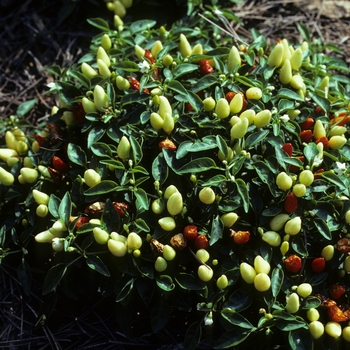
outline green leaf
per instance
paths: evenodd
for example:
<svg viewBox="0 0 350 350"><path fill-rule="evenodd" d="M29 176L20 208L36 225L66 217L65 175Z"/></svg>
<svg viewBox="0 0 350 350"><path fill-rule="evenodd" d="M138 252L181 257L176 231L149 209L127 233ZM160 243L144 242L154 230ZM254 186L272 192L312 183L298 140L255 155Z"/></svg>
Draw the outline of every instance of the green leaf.
<svg viewBox="0 0 350 350"><path fill-rule="evenodd" d="M327 99L314 93L310 91L309 90L309 95L316 104L320 107L327 113L329 112L330 108L330 101Z"/></svg>
<svg viewBox="0 0 350 350"><path fill-rule="evenodd" d="M28 263L22 258L22 262L21 263L17 268L17 275L18 279L20 282L24 292L27 296L29 296L31 292L32 276L31 269Z"/></svg>
<svg viewBox="0 0 350 350"><path fill-rule="evenodd" d="M48 208L51 215L56 219L57 219L60 217L59 212L59 208L61 201L56 195L52 194L51 194L49 199Z"/></svg>
<svg viewBox="0 0 350 350"><path fill-rule="evenodd" d="M148 30L156 25L157 22L154 20L150 20L147 19L143 20L133 21L130 26L131 35L142 31Z"/></svg>
<svg viewBox="0 0 350 350"><path fill-rule="evenodd" d="M106 131L106 130L105 126L101 125L98 125L90 130L87 141L87 147L89 150L92 146L92 144L98 141L102 138Z"/></svg>
<svg viewBox="0 0 350 350"><path fill-rule="evenodd" d="M86 89L90 90L91 88L91 86L90 79L85 76L85 75L78 71L73 70L69 70L68 73L68 74L82 84Z"/></svg>
<svg viewBox="0 0 350 350"><path fill-rule="evenodd" d="M300 329L296 330L290 331L288 337L289 343L291 350L313 350L314 348L314 343L313 339L309 330Z"/></svg>
<svg viewBox="0 0 350 350"><path fill-rule="evenodd" d="M132 151L134 162L135 165L139 164L142 159L143 155L142 148L140 144L138 142L135 137L131 136L129 138L132 150Z"/></svg>
<svg viewBox="0 0 350 350"><path fill-rule="evenodd" d="M131 92L125 95L121 98L121 103L123 107L128 104L135 103L140 103L144 101L149 100L149 94L137 91L133 91L135 92Z"/></svg>
<svg viewBox="0 0 350 350"><path fill-rule="evenodd" d="M211 75L206 75L199 79L192 88L191 91L194 93L204 90L217 83L217 79L215 76Z"/></svg>
<svg viewBox="0 0 350 350"><path fill-rule="evenodd" d="M291 331L296 330L301 328L308 329L308 326L306 322L304 321L300 321L296 319L292 320L288 319L289 320L280 318L276 323L277 328L278 328L283 331Z"/></svg>
<svg viewBox="0 0 350 350"><path fill-rule="evenodd" d="M46 295L55 289L63 277L67 270L67 264L63 263L59 263L51 268L48 272L45 278L43 288L42 295Z"/></svg>
<svg viewBox="0 0 350 350"><path fill-rule="evenodd" d="M159 288L163 290L168 292L172 291L175 287L175 285L171 277L167 275L160 275L160 276L156 278L156 283Z"/></svg>
<svg viewBox="0 0 350 350"><path fill-rule="evenodd" d="M149 208L149 203L147 194L142 188L138 188L134 190L134 193L136 197L136 207L139 213L145 211L147 211Z"/></svg>
<svg viewBox="0 0 350 350"><path fill-rule="evenodd" d="M103 31L108 31L110 30L108 22L104 20L101 18L88 18L87 21L89 24Z"/></svg>
<svg viewBox="0 0 350 350"><path fill-rule="evenodd" d="M249 196L249 192L245 182L242 179L238 178L235 182L237 186L238 193L239 193L243 201L243 207L245 212L248 213L249 209L250 201Z"/></svg>
<svg viewBox="0 0 350 350"><path fill-rule="evenodd" d="M284 280L284 273L282 269L277 267L273 269L271 277L271 288L272 294L275 298L277 297L279 293Z"/></svg>
<svg viewBox="0 0 350 350"><path fill-rule="evenodd" d="M140 230L144 232L150 232L150 228L144 220L140 218L138 218L134 221L134 225Z"/></svg>
<svg viewBox="0 0 350 350"><path fill-rule="evenodd" d="M161 185L162 184L166 181L169 172L167 164L164 158L164 157L163 153L159 153L157 157L154 160L152 164L152 175L155 181L159 181Z"/></svg>
<svg viewBox="0 0 350 350"><path fill-rule="evenodd" d="M19 117L22 117L30 111L35 105L38 101L38 99L36 98L34 99L28 100L24 102L19 105L16 111L16 115Z"/></svg>
<svg viewBox="0 0 350 350"><path fill-rule="evenodd" d="M266 138L266 137L269 133L269 130L260 130L260 131L250 134L246 139L246 149L248 150L253 148L257 144Z"/></svg>
<svg viewBox="0 0 350 350"><path fill-rule="evenodd" d="M196 277L191 274L187 273L179 273L176 277L175 279L179 286L184 289L189 290L201 290L205 289L205 285L199 281L198 280Z"/></svg>
<svg viewBox="0 0 350 350"><path fill-rule="evenodd" d="M175 80L176 79L178 78L182 75L190 73L194 71L198 70L198 65L188 63L185 63L177 65L173 72L173 76Z"/></svg>
<svg viewBox="0 0 350 350"><path fill-rule="evenodd" d="M244 341L246 339L247 339L251 332L252 331L241 332L243 331L239 328L235 328L233 329L228 331L223 334L216 342L214 346L214 349L222 349L231 348L238 345Z"/></svg>
<svg viewBox="0 0 350 350"><path fill-rule="evenodd" d="M277 96L277 97L282 98L286 98L295 101L300 102L304 102L304 98L300 97L297 93L292 90L286 88L282 88L278 91Z"/></svg>
<svg viewBox="0 0 350 350"><path fill-rule="evenodd" d="M156 301L152 306L151 315L151 324L153 332L156 333L166 326L170 318L170 308L168 303L164 297L159 297Z"/></svg>
<svg viewBox="0 0 350 350"><path fill-rule="evenodd" d="M313 221L314 224L317 229L322 236L328 240L331 240L332 238L332 236L328 226L326 222L325 221L318 218L314 218Z"/></svg>
<svg viewBox="0 0 350 350"><path fill-rule="evenodd" d="M317 297L313 296L309 296L303 301L302 305L302 309L304 310L308 310L312 308L318 308L321 304L321 300Z"/></svg>
<svg viewBox="0 0 350 350"><path fill-rule="evenodd" d="M218 135L216 137L216 142L219 149L223 154L225 159L228 155L228 147L226 142L223 138L222 136Z"/></svg>
<svg viewBox="0 0 350 350"><path fill-rule="evenodd" d="M116 303L123 301L129 294L133 288L134 283L135 279L134 278L130 278L126 283L122 283L125 281L120 281L118 285L119 286L123 286L117 294L117 296L115 300Z"/></svg>
<svg viewBox="0 0 350 350"><path fill-rule="evenodd" d="M110 157L112 156L112 152L110 147L106 144L101 142L96 142L91 146L91 150L96 156L101 157Z"/></svg>
<svg viewBox="0 0 350 350"><path fill-rule="evenodd" d="M102 180L100 183L86 190L84 193L87 196L92 196L101 195L112 192L117 190L118 184L115 182L111 180Z"/></svg>
<svg viewBox="0 0 350 350"><path fill-rule="evenodd" d="M222 220L221 220L219 215L218 215L213 219L212 223L210 235L209 245L211 246L215 244L218 240L222 238L224 227Z"/></svg>
<svg viewBox="0 0 350 350"><path fill-rule="evenodd" d="M323 178L337 186L338 186L341 191L346 191L348 190L346 185L344 183L337 175L330 171L326 171L320 174L322 177Z"/></svg>
<svg viewBox="0 0 350 350"><path fill-rule="evenodd" d="M120 216L118 212L114 206L111 200L108 198L105 203L102 214L102 220L105 225L106 225L107 229L108 232L112 232L114 231L119 232L121 224L121 221Z"/></svg>
<svg viewBox="0 0 350 350"><path fill-rule="evenodd" d="M305 25L301 23L297 22L296 21L296 25L298 30L302 36L305 41L309 42L311 41L310 34L310 28Z"/></svg>
<svg viewBox="0 0 350 350"><path fill-rule="evenodd" d="M216 164L213 159L212 159L208 157L201 157L203 158L198 158L191 161L186 164L176 171L176 173L180 174L193 173L203 172L211 169L216 168Z"/></svg>
<svg viewBox="0 0 350 350"><path fill-rule="evenodd" d="M72 203L70 195L71 194L67 191L62 199L58 209L59 216L60 218L64 223L67 228L69 226L69 222L71 215L72 207Z"/></svg>
<svg viewBox="0 0 350 350"><path fill-rule="evenodd" d="M119 69L129 72L138 72L140 69L136 63L132 61L122 61L117 63L116 68Z"/></svg>
<svg viewBox="0 0 350 350"><path fill-rule="evenodd" d="M202 331L201 322L194 322L187 329L184 341L184 349L189 350L195 350L200 341L202 335Z"/></svg>
<svg viewBox="0 0 350 350"><path fill-rule="evenodd" d="M258 161L253 164L254 168L262 182L266 184L269 188L273 196L276 197L276 189L275 180L276 182L275 176L269 167L262 161Z"/></svg>
<svg viewBox="0 0 350 350"><path fill-rule="evenodd" d="M75 164L76 164L85 168L86 168L87 158L85 153L83 149L79 146L75 144L71 143L68 144L67 153L69 160Z"/></svg>
<svg viewBox="0 0 350 350"><path fill-rule="evenodd" d="M254 326L244 317L242 315L231 309L223 309L221 312L221 316L230 323L236 326L243 328L250 329L254 328Z"/></svg>
<svg viewBox="0 0 350 350"><path fill-rule="evenodd" d="M252 301L252 296L243 289L239 289L237 290L231 294L227 302L223 304L223 309L230 309L234 311L239 312L245 310L251 305Z"/></svg>
<svg viewBox="0 0 350 350"><path fill-rule="evenodd" d="M319 153L319 151L316 144L312 142L311 142L307 144L304 149L304 154L307 160L308 160L308 164L311 166L312 165L315 158Z"/></svg>
<svg viewBox="0 0 350 350"><path fill-rule="evenodd" d="M86 262L89 267L93 270L96 271L104 276L109 277L110 277L110 274L107 268L101 259L96 255L89 254L86 259Z"/></svg>

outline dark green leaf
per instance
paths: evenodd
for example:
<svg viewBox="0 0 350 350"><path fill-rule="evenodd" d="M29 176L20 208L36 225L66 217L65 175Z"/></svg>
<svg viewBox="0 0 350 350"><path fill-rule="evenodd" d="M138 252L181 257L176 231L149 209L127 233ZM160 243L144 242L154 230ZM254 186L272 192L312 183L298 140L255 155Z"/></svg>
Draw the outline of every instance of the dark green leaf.
<svg viewBox="0 0 350 350"><path fill-rule="evenodd" d="M154 20L145 19L141 20L133 21L130 26L131 35L142 31L148 30L154 26L155 26L157 22Z"/></svg>
<svg viewBox="0 0 350 350"><path fill-rule="evenodd" d="M163 153L159 153L157 157L154 160L152 164L152 175L155 181L159 181L161 184L165 182L168 176L168 167L166 162L165 161Z"/></svg>
<svg viewBox="0 0 350 350"><path fill-rule="evenodd" d="M222 309L221 314L222 317L230 323L236 326L243 328L250 329L254 328L254 326L244 317L242 315L231 309Z"/></svg>
<svg viewBox="0 0 350 350"><path fill-rule="evenodd" d="M106 144L101 142L95 142L91 147L91 149L94 154L99 157L110 157L112 156L112 152L110 147Z"/></svg>
<svg viewBox="0 0 350 350"><path fill-rule="evenodd" d="M123 107L128 104L133 103L140 103L146 100L149 100L149 94L137 91L133 91L135 92L131 92L123 96L121 100L121 103Z"/></svg>
<svg viewBox="0 0 350 350"><path fill-rule="evenodd" d="M126 283L119 282L119 286L123 285L122 289L119 292L116 297L115 302L120 302L122 301L128 296L132 289L134 284L134 278L130 278Z"/></svg>
<svg viewBox="0 0 350 350"><path fill-rule="evenodd" d="M216 138L217 145L220 151L223 153L225 159L228 155L228 147L226 141L221 137L223 136L217 135Z"/></svg>
<svg viewBox="0 0 350 350"><path fill-rule="evenodd" d="M201 323L199 322L193 322L188 328L185 336L184 343L184 348L188 350L195 350L200 341L202 334L202 330Z"/></svg>
<svg viewBox="0 0 350 350"><path fill-rule="evenodd" d="M312 142L311 142L307 144L304 149L304 154L307 160L308 160L308 164L311 166L312 165L315 158L319 153L319 151L316 144Z"/></svg>
<svg viewBox="0 0 350 350"><path fill-rule="evenodd" d="M23 258L21 263L17 268L17 275L18 279L20 282L24 292L27 296L29 296L31 292L32 276L31 269L28 263L27 263Z"/></svg>
<svg viewBox="0 0 350 350"><path fill-rule="evenodd" d="M118 184L115 182L111 180L102 180L100 183L86 190L84 193L87 196L92 196L101 195L112 192L117 190Z"/></svg>
<svg viewBox="0 0 350 350"><path fill-rule="evenodd" d="M47 274L44 281L43 289L42 294L45 295L49 293L56 288L60 281L63 277L67 270L67 265L63 263L61 263L52 267Z"/></svg>
<svg viewBox="0 0 350 350"><path fill-rule="evenodd" d="M162 275L156 278L156 283L159 288L163 290L168 292L173 290L175 287L175 285L171 277L167 275Z"/></svg>
<svg viewBox="0 0 350 350"><path fill-rule="evenodd" d="M105 126L100 125L91 129L91 130L89 133L87 141L87 147L88 149L92 147L92 144L98 141L102 138L106 131L106 130Z"/></svg>
<svg viewBox="0 0 350 350"><path fill-rule="evenodd" d="M110 277L110 274L107 268L101 259L97 255L93 255L89 254L86 259L86 262L89 267L93 270L96 271L104 276L109 277Z"/></svg>
<svg viewBox="0 0 350 350"><path fill-rule="evenodd" d="M122 61L117 63L116 68L119 69L129 72L138 72L140 68L138 67L137 63L136 63L132 61Z"/></svg>
<svg viewBox="0 0 350 350"><path fill-rule="evenodd" d="M108 22L104 20L101 18L88 18L87 21L89 24L103 31L110 31Z"/></svg>
<svg viewBox="0 0 350 350"><path fill-rule="evenodd" d="M19 105L16 111L16 115L19 117L22 117L30 111L35 105L38 101L38 99L36 98L34 99L28 100L24 102Z"/></svg>
<svg viewBox="0 0 350 350"><path fill-rule="evenodd" d="M326 222L325 221L318 218L314 218L313 221L314 224L317 229L322 236L328 240L331 240L332 238L332 236L328 226Z"/></svg>
<svg viewBox="0 0 350 350"><path fill-rule="evenodd" d="M347 191L347 187L344 183L337 175L330 171L327 171L320 174L322 177L323 178L337 186L338 186L341 191Z"/></svg>
<svg viewBox="0 0 350 350"><path fill-rule="evenodd" d="M192 88L191 91L194 93L196 93L205 89L217 83L217 79L215 76L211 75L206 75L199 79L196 83Z"/></svg>
<svg viewBox="0 0 350 350"><path fill-rule="evenodd" d="M230 295L230 296L227 302L223 305L223 309L230 309L234 311L238 312L242 311L246 309L251 305L252 301L252 296L243 289L239 289Z"/></svg>
<svg viewBox="0 0 350 350"><path fill-rule="evenodd" d="M222 349L231 348L241 343L250 335L251 331L241 332L243 331L239 328L235 328L231 330L230 330L223 334L215 344L213 349Z"/></svg>
<svg viewBox="0 0 350 350"><path fill-rule="evenodd" d="M309 90L309 95L317 105L323 109L326 113L328 113L330 109L330 101L327 99L314 93L310 91Z"/></svg>
<svg viewBox="0 0 350 350"><path fill-rule="evenodd" d="M309 330L299 329L297 330L290 331L288 338L290 347L291 347L291 350L313 350L314 348L314 343L311 334Z"/></svg>
<svg viewBox="0 0 350 350"><path fill-rule="evenodd" d="M194 173L203 172L212 169L216 167L216 164L213 159L212 159L208 157L201 157L203 158L198 158L191 161L186 164L176 171L179 174Z"/></svg>
<svg viewBox="0 0 350 350"><path fill-rule="evenodd" d="M149 208L149 203L147 193L141 188L136 188L138 189L134 190L134 193L137 199L136 202L136 207L139 212L150 209Z"/></svg>
<svg viewBox="0 0 350 350"><path fill-rule="evenodd" d="M75 144L71 143L68 144L67 155L71 162L73 162L73 163L83 167L86 168L87 158L85 153L83 149L79 146Z"/></svg>
<svg viewBox="0 0 350 350"><path fill-rule="evenodd" d="M260 130L260 131L250 134L246 139L246 148L247 150L251 149L256 146L255 145L264 140L269 133L269 130Z"/></svg>
<svg viewBox="0 0 350 350"><path fill-rule="evenodd" d="M213 219L212 223L210 235L209 245L211 246L215 244L218 240L222 238L224 227L222 220L221 220L219 215L218 215Z"/></svg>
<svg viewBox="0 0 350 350"><path fill-rule="evenodd" d="M60 218L64 223L66 227L68 227L70 218L71 218L72 204L72 203L69 191L68 193L67 191L62 199L58 209L59 216Z"/></svg>
<svg viewBox="0 0 350 350"><path fill-rule="evenodd" d="M275 298L277 297L279 293L284 280L284 273L282 269L277 267L272 271L271 280L271 288L272 294Z"/></svg>
<svg viewBox="0 0 350 350"><path fill-rule="evenodd" d="M181 288L189 290L201 290L205 289L205 285L197 280L199 279L197 278L191 274L187 273L179 273L176 277L175 279Z"/></svg>
<svg viewBox="0 0 350 350"><path fill-rule="evenodd" d="M51 215L56 219L58 219L60 215L59 214L59 208L61 201L58 197L53 194L51 194L49 199L48 208Z"/></svg>
<svg viewBox="0 0 350 350"><path fill-rule="evenodd" d="M114 206L111 200L108 198L105 203L102 214L102 220L105 225L106 225L107 229L108 232L112 232L114 231L119 232L121 224L121 221L120 216L118 212Z"/></svg>
<svg viewBox="0 0 350 350"><path fill-rule="evenodd" d="M85 76L85 75L78 71L69 70L68 73L68 74L79 82L86 88L90 90L90 79Z"/></svg>
<svg viewBox="0 0 350 350"><path fill-rule="evenodd" d="M281 317L276 323L277 328L278 328L283 331L290 331L303 328L308 330L308 326L306 322L304 321L300 321L296 319L292 320L282 319Z"/></svg>
<svg viewBox="0 0 350 350"><path fill-rule="evenodd" d="M292 90L286 88L282 88L278 91L277 96L277 97L290 99L291 100L293 101L304 102L304 98L300 97L297 93Z"/></svg>
<svg viewBox="0 0 350 350"><path fill-rule="evenodd" d="M173 72L173 74L174 80L182 75L190 73L194 71L198 70L198 65L186 63L184 63L177 66L176 67Z"/></svg>
<svg viewBox="0 0 350 350"><path fill-rule="evenodd" d="M144 232L150 232L150 228L144 220L140 218L137 218L134 222L135 226L140 230Z"/></svg>
<svg viewBox="0 0 350 350"><path fill-rule="evenodd" d="M138 142L135 137L131 136L129 138L132 150L133 157L134 163L135 165L139 164L142 159L143 155L142 148L140 144Z"/></svg>
<svg viewBox="0 0 350 350"><path fill-rule="evenodd" d="M307 310L313 308L317 308L321 305L321 301L318 297L310 296L304 300L302 304L302 309Z"/></svg>
<svg viewBox="0 0 350 350"><path fill-rule="evenodd" d="M243 207L245 212L248 213L249 209L250 201L249 196L249 192L247 188L246 184L242 179L238 178L235 182L236 182L238 192L240 195L243 201Z"/></svg>
<svg viewBox="0 0 350 350"><path fill-rule="evenodd" d="M153 332L156 333L163 328L168 322L170 318L170 308L167 301L164 297L161 297L157 299L155 303L152 307L151 314L151 324Z"/></svg>

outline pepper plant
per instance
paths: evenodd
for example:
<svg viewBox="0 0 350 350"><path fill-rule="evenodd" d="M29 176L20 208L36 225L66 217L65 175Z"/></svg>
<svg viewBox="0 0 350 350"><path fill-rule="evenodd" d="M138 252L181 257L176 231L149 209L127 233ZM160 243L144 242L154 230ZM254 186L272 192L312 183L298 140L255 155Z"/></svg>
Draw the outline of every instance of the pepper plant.
<svg viewBox="0 0 350 350"><path fill-rule="evenodd" d="M49 93L57 94L59 102L45 122L30 126L23 117L33 101L21 106L17 116L11 116L2 123L3 142L0 151L1 231L1 258L18 262L17 273L26 294L30 294L32 275L38 271L44 276L42 292L45 297L79 294L85 287L115 298L118 321L123 332L131 338L138 313L145 314L154 334L168 327L174 317L188 330L182 341L186 349L194 349L204 338L211 341L214 348L243 348L259 340L264 348L288 343L291 349L329 347L350 342L349 304L350 240L348 234L350 222L349 179L350 145L348 138L350 107L349 67L335 55L325 55L322 43L310 40L307 28L299 26L303 41L292 46L285 37L274 44L254 30L251 44L224 35L204 17L215 21L217 15L235 19L228 11L208 7L201 17L196 10L169 28L157 28L154 19L125 23L117 16L112 24L98 17L88 21L101 32L92 39L90 48L78 63L66 68L55 66L47 68L57 79L49 85ZM47 303L38 317L48 316L54 305ZM76 275L85 276L79 289L73 281Z"/></svg>

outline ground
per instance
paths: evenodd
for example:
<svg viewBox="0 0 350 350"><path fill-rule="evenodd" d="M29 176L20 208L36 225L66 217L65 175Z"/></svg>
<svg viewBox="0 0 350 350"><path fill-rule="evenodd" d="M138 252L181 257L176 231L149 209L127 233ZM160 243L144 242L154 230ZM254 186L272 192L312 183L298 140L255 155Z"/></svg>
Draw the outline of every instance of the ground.
<svg viewBox="0 0 350 350"><path fill-rule="evenodd" d="M0 0L0 41L2 45L0 60L0 117L5 118L16 113L17 107L27 100L38 99L38 103L26 117L32 120L41 120L49 115L52 106L57 102L54 96L46 95L47 85L54 78L42 67L56 65L66 67L76 62L87 51L91 36L97 33L86 23L86 18L95 17L99 1L91 2L91 7L83 6L83 1L45 0L12 1ZM42 349L83 349L92 344L89 334L95 334L93 341L96 346L115 349L117 341L121 349L128 341L120 334L113 334L109 330L115 321L109 320L106 303L98 301L93 303L94 295L83 303L93 306L77 310L54 310L55 317L66 317L66 324L53 330L42 322L32 331L41 302L40 293L25 299L18 283L14 267L5 263L1 265L0 312L0 348L19 349L29 348ZM218 19L217 24L229 31L233 31L247 42L251 40L251 29L256 28L272 43L281 38L286 38L293 43L302 41L296 22L309 28L313 40L320 40L325 44L335 45L342 51L337 54L350 64L350 5L349 1L326 0L300 1L244 0L233 4L232 12L242 21L242 25L235 22L224 24ZM176 340L166 333L157 336L164 337L164 342L176 344ZM76 5L70 14L65 15L62 11L70 8L62 6L68 3ZM138 339L138 345L146 348L146 340ZM106 9L101 7L103 16L112 16ZM102 321L97 311L103 309L105 317ZM34 285L34 289L40 290L40 285ZM168 12L167 20L173 21ZM29 346L35 342L35 347Z"/></svg>

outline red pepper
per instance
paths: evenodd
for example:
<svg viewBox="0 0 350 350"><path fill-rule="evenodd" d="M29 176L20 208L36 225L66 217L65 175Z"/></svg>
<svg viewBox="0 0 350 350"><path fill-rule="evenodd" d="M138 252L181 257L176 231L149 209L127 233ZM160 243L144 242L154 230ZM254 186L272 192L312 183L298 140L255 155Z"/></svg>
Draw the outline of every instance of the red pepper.
<svg viewBox="0 0 350 350"><path fill-rule="evenodd" d="M43 137L39 135L36 132L34 135L34 138L38 143L40 147L44 145L46 143L47 139L46 137Z"/></svg>
<svg viewBox="0 0 350 350"><path fill-rule="evenodd" d="M128 77L130 84L131 89L136 90L140 90L140 82L134 77L130 77L132 76ZM144 92L148 94L149 94L149 92L148 88L144 88L143 91Z"/></svg>
<svg viewBox="0 0 350 350"><path fill-rule="evenodd" d="M149 60L151 64L154 64L155 63L155 59L152 54L150 50L149 49L145 49L145 52L144 57Z"/></svg>
<svg viewBox="0 0 350 350"><path fill-rule="evenodd" d="M202 76L210 74L212 74L214 71L213 67L210 65L209 60L206 60L204 59L199 61L199 65L200 71Z"/></svg>
<svg viewBox="0 0 350 350"><path fill-rule="evenodd" d="M74 106L72 110L75 117L78 123L84 122L85 120L85 116L86 114L83 107L81 102L78 102L76 106Z"/></svg>
<svg viewBox="0 0 350 350"><path fill-rule="evenodd" d="M338 299L345 294L346 290L345 290L344 286L343 286L338 283L334 283L336 284L331 285L329 289L329 295L331 299Z"/></svg>
<svg viewBox="0 0 350 350"><path fill-rule="evenodd" d="M290 158L292 155L293 147L291 143L286 143L282 146L282 150L284 150L289 156Z"/></svg>
<svg viewBox="0 0 350 350"><path fill-rule="evenodd" d="M305 121L299 124L302 131L303 130L308 130L312 128L315 122L313 118L309 117L305 120Z"/></svg>
<svg viewBox="0 0 350 350"><path fill-rule="evenodd" d="M313 259L311 266L313 272L318 273L322 272L324 270L325 266L325 259L323 257L320 257Z"/></svg>
<svg viewBox="0 0 350 350"><path fill-rule="evenodd" d="M244 244L248 242L250 238L250 232L248 231L237 231L231 230L231 235L229 236L233 237L234 242L237 244Z"/></svg>
<svg viewBox="0 0 350 350"><path fill-rule="evenodd" d="M183 235L187 240L191 240L191 241L196 239L198 235L198 229L196 225L186 225L183 231Z"/></svg>
<svg viewBox="0 0 350 350"><path fill-rule="evenodd" d="M53 155L52 162L53 168L57 171L62 174L66 173L68 171L69 167L60 157L54 156Z"/></svg>
<svg viewBox="0 0 350 350"><path fill-rule="evenodd" d="M125 217L126 213L127 212L131 209L130 208L128 204L124 202L113 202L113 205L116 210L118 213L120 217Z"/></svg>
<svg viewBox="0 0 350 350"><path fill-rule="evenodd" d="M307 143L311 142L313 136L312 131L313 130L302 130L300 133L300 138L302 142L306 142Z"/></svg>
<svg viewBox="0 0 350 350"><path fill-rule="evenodd" d="M350 115L347 114L347 112L341 112L343 113L339 113L338 117L332 119L331 122L339 126L343 126L347 124L350 120Z"/></svg>
<svg viewBox="0 0 350 350"><path fill-rule="evenodd" d="M284 260L285 267L287 271L292 273L295 274L299 272L301 270L302 266L302 259L298 256L294 254L295 255L290 255L289 257Z"/></svg>
<svg viewBox="0 0 350 350"><path fill-rule="evenodd" d="M196 250L203 249L207 249L209 245L209 243L208 239L205 235L201 234L199 234L194 241L194 247Z"/></svg>
<svg viewBox="0 0 350 350"><path fill-rule="evenodd" d="M175 146L174 142L167 138L159 142L159 150L162 150L164 148L174 151L177 149L176 144Z"/></svg>
<svg viewBox="0 0 350 350"><path fill-rule="evenodd" d="M318 144L319 142L323 143L324 150L325 149L327 149L329 144L328 138L325 136L323 136L319 138L315 141L315 144Z"/></svg>
<svg viewBox="0 0 350 350"><path fill-rule="evenodd" d="M59 172L53 168L49 167L47 168L53 181L56 185L60 185L62 181L63 177L63 175Z"/></svg>
<svg viewBox="0 0 350 350"><path fill-rule="evenodd" d="M290 192L286 197L284 203L284 208L287 213L291 213L296 211L298 207L298 200L296 196L295 196L293 192Z"/></svg>
<svg viewBox="0 0 350 350"><path fill-rule="evenodd" d="M235 92L231 91L230 91L226 93L225 96L226 100L230 103L232 99L233 99L236 94Z"/></svg>
<svg viewBox="0 0 350 350"><path fill-rule="evenodd" d="M300 168L296 166L292 165L289 166L289 171L293 173L296 173L300 171ZM297 157L293 157L298 159L303 163L304 163L305 157L303 156L295 156Z"/></svg>
<svg viewBox="0 0 350 350"><path fill-rule="evenodd" d="M325 111L319 106L317 106L314 110L315 114L318 115L325 115Z"/></svg>
<svg viewBox="0 0 350 350"><path fill-rule="evenodd" d="M318 175L324 172L324 169L317 169L319 170L315 171L314 176L314 180L320 179L323 177L320 175Z"/></svg>

